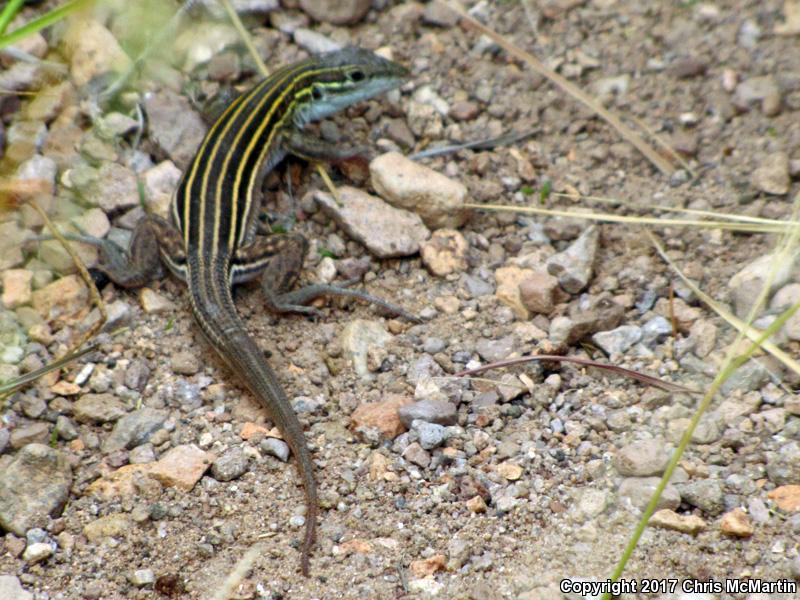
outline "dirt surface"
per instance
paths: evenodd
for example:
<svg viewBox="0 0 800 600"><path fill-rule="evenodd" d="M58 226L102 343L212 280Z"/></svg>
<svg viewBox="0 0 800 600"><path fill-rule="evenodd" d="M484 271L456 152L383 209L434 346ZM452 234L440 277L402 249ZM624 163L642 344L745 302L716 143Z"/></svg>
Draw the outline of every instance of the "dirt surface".
<svg viewBox="0 0 800 600"><path fill-rule="evenodd" d="M102 348L66 370L61 379L72 383L88 361L96 366L72 394L52 392L53 378L6 400L3 424L8 431L46 422L45 444L59 415L72 420L77 436L51 436L72 467L72 479L63 513L40 524L55 553L38 563L24 557L25 535L8 533L0 542L0 574L12 575L37 598L208 598L256 543L257 557L232 598L562 598L557 585L563 578L607 579L621 555L649 493L622 494L620 485L659 475L700 397L655 391L630 380L573 366L529 365L509 370L522 393L499 391L492 383L439 378L489 361L543 351L607 360L595 331L630 325L640 338L609 358L616 364L706 390L735 333L687 289L656 253L640 227L601 223L589 286L576 292L555 290L551 308L523 317L496 294L498 268L545 270L546 259L570 246L590 222L475 210L460 231L469 246L451 274L435 276L418 255L377 260L318 209L305 192L325 188L313 170L293 160L293 200L289 200L283 168L267 184L268 209L278 214L295 207L295 228L313 239L306 280L316 279L330 253L340 274L362 267L363 288L424 317L422 325L388 319L361 302L324 303L322 320L269 315L257 285L237 289L237 306L300 412L317 467L322 509L309 579L298 573L304 499L294 464L268 455L262 437L241 439L245 423L271 423L205 343L187 308L185 288L169 276L149 286L176 308L147 313L137 293L106 285L103 298L126 309L127 332L101 336ZM398 95L377 99L332 120L339 133L379 152L396 149L407 154L430 147L531 130L532 136L509 146L421 160L423 164L466 186L469 202L540 206L538 189L615 198L644 209L592 204L597 212L656 216L656 207L680 207L787 220L800 185L800 38L772 33L784 17L780 1L651 3L601 0L545 2L528 16L519 2L479 3L475 16L630 119L638 119L682 153L694 174L663 175L603 122L490 42L425 4L376 1L363 20L345 27L309 21L307 27L331 39L373 49L385 47L413 73ZM764 359L773 376L750 369L714 400L711 414L673 477L673 500L663 506L704 521L696 534L649 526L625 571L624 579L798 581L800 516L767 495L780 486L800 485L800 411L792 388L798 380L773 359ZM706 292L736 310L747 293L729 282L744 266L770 252L775 236L688 227L655 227L671 258ZM230 480L209 470L190 490L145 482L109 501L89 493L89 486L142 454L156 461L172 448L191 444L244 465ZM443 398L456 408L455 423L432 432L445 437L428 449L418 443L429 431L419 425L393 438L351 425L359 405L399 398L408 401ZM161 435L142 448L102 451L119 415L103 424L76 421L75 402L92 392L114 395L128 413L144 406L167 412ZM271 68L305 55L293 36L273 28L280 22L307 18L299 8L282 8L246 21ZM188 74L177 57L173 67L152 68L139 96L171 90L188 98L213 97L222 86L203 65ZM359 377L342 346L345 330L360 320L376 321L391 334L388 343L368 355L369 374ZM622 307L611 326L598 325L580 341L557 339L558 317L594 314L600 301ZM109 143L118 163L134 168L133 144L155 164L167 156L146 128L140 140L128 133ZM44 362L78 337L80 319L53 323L51 341L20 343ZM672 283L679 304L690 314L675 337L670 330L648 338L642 327L664 312ZM668 592L627 594L625 598L792 598L797 593L681 595ZM86 527L116 513L127 516L110 535L88 536ZM242 66L236 84L257 78L242 46L226 50ZM5 132L24 115L27 98L19 105L4 104ZM766 91L743 107L741 83L755 79ZM112 226L129 227L131 205L108 215ZM59 111L80 107L86 90L78 85ZM8 444L0 452L0 468L7 469L20 451ZM113 15L97 17L117 36L125 27ZM416 93L426 87L444 103L447 114ZM83 105L73 116L82 133L92 129ZM64 192L64 175L76 162L58 168L56 203ZM543 206L575 208L586 203L549 198ZM778 161L766 184L753 172ZM796 358L799 342L784 338L780 347ZM800 282L799 272L789 269L779 288ZM632 447L633 469L626 471L619 456ZM49 405L41 414L29 408L39 397ZM27 245L23 270L37 252ZM786 193L765 193L786 180ZM730 527L743 508L743 528ZM500 379L505 370L480 375Z"/></svg>

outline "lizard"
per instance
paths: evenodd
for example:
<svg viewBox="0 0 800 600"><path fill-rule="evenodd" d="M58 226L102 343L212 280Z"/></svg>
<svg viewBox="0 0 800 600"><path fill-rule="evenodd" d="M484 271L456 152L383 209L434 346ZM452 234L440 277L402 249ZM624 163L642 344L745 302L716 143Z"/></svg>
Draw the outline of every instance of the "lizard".
<svg viewBox="0 0 800 600"><path fill-rule="evenodd" d="M279 313L316 314L316 309L306 305L321 295L334 294L361 298L412 319L404 310L360 291L316 283L290 292L301 271L308 244L300 233L260 235L258 219L263 178L288 154L312 161L347 158L355 154L304 132L307 123L326 118L354 104L400 86L410 76L407 68L365 49L348 46L280 68L232 101L211 127L182 176L171 200L169 220L148 213L138 222L126 251L109 241L77 234L70 238L95 245L102 251L98 269L123 288L141 287L165 264L172 274L187 284L192 314L210 344L267 411L281 431L296 460L303 483L307 508L305 533L301 549L301 572L308 577L311 550L314 544L318 509L317 487L312 456L306 444L303 429L275 373L250 335L236 310L231 287L260 277L268 307Z"/></svg>

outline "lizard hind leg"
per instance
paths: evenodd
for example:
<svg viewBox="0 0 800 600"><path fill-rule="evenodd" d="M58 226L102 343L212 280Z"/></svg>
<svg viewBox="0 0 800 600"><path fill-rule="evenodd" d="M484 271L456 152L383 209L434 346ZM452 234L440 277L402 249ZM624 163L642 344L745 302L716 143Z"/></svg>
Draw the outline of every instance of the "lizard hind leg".
<svg viewBox="0 0 800 600"><path fill-rule="evenodd" d="M356 281L346 282L343 287L327 284L312 284L290 291L299 278L308 244L304 237L298 233L259 238L251 244L240 248L234 260L233 275L233 283L251 280L260 275L262 288L268 308L277 313L293 313L316 316L320 316L320 312L307 304L320 297L333 296L356 298L380 307L390 314L394 314L414 322L420 321L416 316L395 305L361 290L348 289Z"/></svg>

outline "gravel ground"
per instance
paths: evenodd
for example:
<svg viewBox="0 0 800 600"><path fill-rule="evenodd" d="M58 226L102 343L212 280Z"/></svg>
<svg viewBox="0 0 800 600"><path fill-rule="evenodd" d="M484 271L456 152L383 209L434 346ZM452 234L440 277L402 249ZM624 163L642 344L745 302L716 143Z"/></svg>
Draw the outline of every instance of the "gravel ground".
<svg viewBox="0 0 800 600"><path fill-rule="evenodd" d="M199 336L181 283L167 276L138 291L102 287L110 318L96 352L4 401L0 435L0 598L209 598L251 549L254 559L231 598L580 598L559 591L559 582L608 578L699 399L659 390L597 370L547 363L490 371L470 381L448 377L464 369L532 353L558 353L610 362L694 388L707 389L735 335L658 256L641 228L511 212L467 211L463 203L541 206L538 190L609 197L640 206L686 208L787 221L800 188L800 54L791 1L641 3L624 0L546 1L527 14L520 2L470 3L474 15L630 120L638 118L683 156L691 170L662 175L606 124L435 3L271 1L234 1L269 67L352 42L409 66L413 76L406 86L317 126L325 140L370 147L372 162L335 170L343 202L333 202L313 168L292 159L265 182L268 218L311 239L306 281L362 280L361 287L422 317L417 325L353 300L320 303L323 318L277 317L266 311L258 285L237 289L237 307L279 375L303 424L316 462L322 511L309 579L299 575L299 545L304 527L304 497L288 449L256 403ZM164 24L175 7L116 2L18 44L34 61L1 54L0 89L34 93L0 96L0 186L35 195L57 225L125 243L140 216L138 176L151 210L161 213L217 106L233 86L246 87L258 77L252 60L214 2L206 1L169 37L174 40L111 105L96 96L144 45L142 20ZM624 574L640 587L623 598L796 598L800 571L800 406L798 377L769 355L743 366L722 388L698 428ZM25 204L0 214L0 383L44 365L72 345L100 317L68 256L57 242L31 240L43 230L40 217ZM686 276L740 317L747 317L773 261L775 236L663 225L654 229ZM800 297L800 268L784 256L757 324L765 326ZM514 130L531 134L512 145L410 161L403 157L433 147L498 136ZM783 583L774 593L733 593L698 583L749 580ZM798 357L800 318L794 317L773 339L789 357ZM596 204L593 210L652 216L655 210ZM550 198L543 205L578 210L577 201ZM81 259L96 266L97 250L80 245ZM640 586L654 578L667 588L648 593ZM47 3L23 11L26 21L48 8Z"/></svg>

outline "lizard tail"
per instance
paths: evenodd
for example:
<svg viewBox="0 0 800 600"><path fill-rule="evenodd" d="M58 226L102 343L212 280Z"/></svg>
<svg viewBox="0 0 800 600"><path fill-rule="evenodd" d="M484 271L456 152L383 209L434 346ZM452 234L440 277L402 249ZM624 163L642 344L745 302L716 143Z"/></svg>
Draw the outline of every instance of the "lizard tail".
<svg viewBox="0 0 800 600"><path fill-rule="evenodd" d="M314 464L306 443L302 427L274 371L266 361L262 352L247 332L236 311L227 281L217 283L206 280L202 286L189 285L193 313L201 328L213 347L256 397L283 434L285 439L296 459L298 468L304 487L307 509L305 534L301 550L301 569L304 576L308 576L310 556L315 540L318 511L318 498ZM204 294L196 293L196 289L204 289Z"/></svg>

